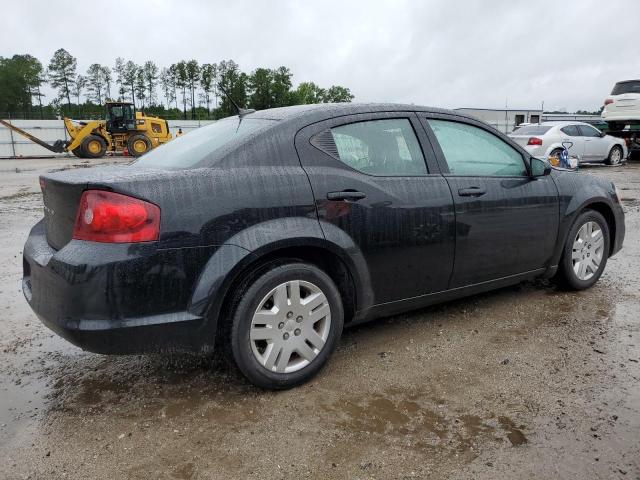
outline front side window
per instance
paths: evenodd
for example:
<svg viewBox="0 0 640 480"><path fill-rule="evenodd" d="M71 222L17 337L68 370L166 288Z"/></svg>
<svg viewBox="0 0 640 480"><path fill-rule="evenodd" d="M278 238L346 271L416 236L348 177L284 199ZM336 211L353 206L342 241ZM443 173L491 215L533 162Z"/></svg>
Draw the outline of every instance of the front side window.
<svg viewBox="0 0 640 480"><path fill-rule="evenodd" d="M334 127L330 130L339 160L354 169L367 174L378 176L410 176L427 174L425 160L412 126L408 119L386 119L382 120L365 121Z"/></svg>
<svg viewBox="0 0 640 480"><path fill-rule="evenodd" d="M578 126L582 134L582 136L587 137L599 137L601 133L600 132L600 131L588 125L580 125Z"/></svg>
<svg viewBox="0 0 640 480"><path fill-rule="evenodd" d="M522 156L518 151L496 136L480 128L470 125L453 121L428 119L428 122L436 137L442 151L451 174L458 175L487 176L527 176L527 171Z"/></svg>

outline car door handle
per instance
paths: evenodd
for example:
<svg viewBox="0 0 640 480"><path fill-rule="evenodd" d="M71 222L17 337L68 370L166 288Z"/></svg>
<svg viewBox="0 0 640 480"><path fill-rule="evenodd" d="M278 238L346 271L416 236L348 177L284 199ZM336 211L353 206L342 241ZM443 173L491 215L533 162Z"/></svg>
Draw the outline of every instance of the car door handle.
<svg viewBox="0 0 640 480"><path fill-rule="evenodd" d="M366 198L366 194L362 192L353 190L343 190L345 191L329 192L326 196L328 200L339 201L357 201Z"/></svg>
<svg viewBox="0 0 640 480"><path fill-rule="evenodd" d="M465 196L478 197L483 195L486 194L486 189L478 187L471 187L467 188L459 189L458 192L459 196Z"/></svg>

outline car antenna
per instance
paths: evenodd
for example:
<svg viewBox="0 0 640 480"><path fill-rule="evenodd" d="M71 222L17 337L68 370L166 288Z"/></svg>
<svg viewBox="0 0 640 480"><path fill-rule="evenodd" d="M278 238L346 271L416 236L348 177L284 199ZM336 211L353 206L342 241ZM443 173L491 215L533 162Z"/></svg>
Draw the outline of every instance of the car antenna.
<svg viewBox="0 0 640 480"><path fill-rule="evenodd" d="M246 109L239 107L239 106L229 94L222 86L218 85L218 87L224 94L227 98L233 105L237 111L240 118L248 114L255 112L255 109Z"/></svg>

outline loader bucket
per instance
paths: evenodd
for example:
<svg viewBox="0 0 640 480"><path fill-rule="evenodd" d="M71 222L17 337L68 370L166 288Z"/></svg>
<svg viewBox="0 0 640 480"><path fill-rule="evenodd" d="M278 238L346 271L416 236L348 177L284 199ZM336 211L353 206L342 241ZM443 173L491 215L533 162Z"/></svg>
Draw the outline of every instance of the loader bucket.
<svg viewBox="0 0 640 480"><path fill-rule="evenodd" d="M55 153L62 153L66 151L66 147L68 142L62 140L58 140L52 145L34 136L19 128L4 120L0 119L0 124L19 134L23 136L46 149Z"/></svg>

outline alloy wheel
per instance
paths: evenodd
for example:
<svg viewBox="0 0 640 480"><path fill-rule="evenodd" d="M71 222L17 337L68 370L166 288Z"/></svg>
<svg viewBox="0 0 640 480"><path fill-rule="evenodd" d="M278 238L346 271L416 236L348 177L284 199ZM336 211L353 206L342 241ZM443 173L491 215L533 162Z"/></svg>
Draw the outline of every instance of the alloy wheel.
<svg viewBox="0 0 640 480"><path fill-rule="evenodd" d="M579 280L585 281L590 279L597 272L604 255L604 245L605 245L603 232L599 225L593 221L587 221L578 231L573 243L572 256L572 265L574 272Z"/></svg>
<svg viewBox="0 0 640 480"><path fill-rule="evenodd" d="M610 156L610 162L612 165L616 165L621 162L622 153L620 149L618 148L614 148Z"/></svg>
<svg viewBox="0 0 640 480"><path fill-rule="evenodd" d="M267 370L278 373L292 373L309 365L317 356L323 348L328 338L331 326L331 310L327 298L320 288L310 282L299 280L292 280L281 284L270 291L260 302L252 318L249 334L252 352L256 360Z"/></svg>

